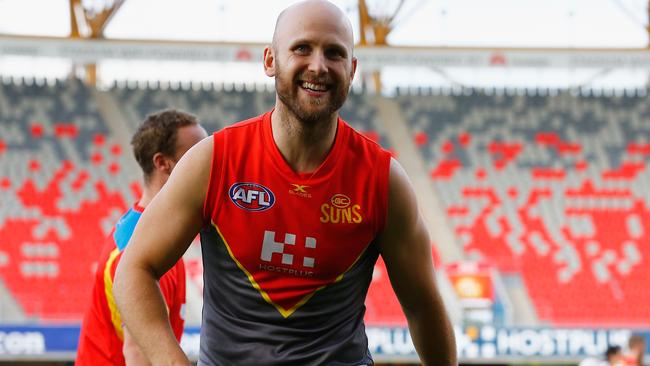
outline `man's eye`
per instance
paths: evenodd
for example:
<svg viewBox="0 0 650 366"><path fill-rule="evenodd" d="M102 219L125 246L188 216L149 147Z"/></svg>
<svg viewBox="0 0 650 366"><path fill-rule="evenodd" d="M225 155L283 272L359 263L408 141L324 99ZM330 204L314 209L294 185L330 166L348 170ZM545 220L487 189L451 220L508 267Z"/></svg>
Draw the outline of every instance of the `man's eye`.
<svg viewBox="0 0 650 366"><path fill-rule="evenodd" d="M341 51L334 49L333 50L329 50L326 52L326 56L329 58L343 58L344 56L344 55Z"/></svg>

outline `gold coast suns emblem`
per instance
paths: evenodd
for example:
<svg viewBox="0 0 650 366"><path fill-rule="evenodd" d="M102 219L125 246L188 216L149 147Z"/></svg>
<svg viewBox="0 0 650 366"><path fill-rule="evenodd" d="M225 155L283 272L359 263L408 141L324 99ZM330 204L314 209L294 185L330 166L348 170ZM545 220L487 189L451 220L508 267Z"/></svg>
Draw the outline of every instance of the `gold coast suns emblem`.
<svg viewBox="0 0 650 366"><path fill-rule="evenodd" d="M323 223L331 223L335 224L340 223L353 223L358 224L362 222L363 220L361 213L361 206L357 204L352 204L350 198L343 194L336 194L330 198L330 203L325 203L321 205L321 214L320 221Z"/></svg>

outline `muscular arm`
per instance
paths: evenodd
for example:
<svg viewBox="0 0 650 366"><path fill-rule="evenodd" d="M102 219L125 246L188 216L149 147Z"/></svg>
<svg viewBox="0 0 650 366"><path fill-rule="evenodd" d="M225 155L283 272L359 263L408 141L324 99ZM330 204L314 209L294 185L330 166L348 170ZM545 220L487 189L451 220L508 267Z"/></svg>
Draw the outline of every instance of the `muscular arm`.
<svg viewBox="0 0 650 366"><path fill-rule="evenodd" d="M151 364L142 352L140 348L125 327L123 327L124 340L122 348L126 366L150 366Z"/></svg>
<svg viewBox="0 0 650 366"><path fill-rule="evenodd" d="M406 174L396 161L392 159L390 169L388 217L385 229L380 239L381 254L385 262L391 283L406 316L414 345L424 365L449 366L457 364L457 359L454 334L441 297L436 286L429 236L417 207L416 197Z"/></svg>
<svg viewBox="0 0 650 366"><path fill-rule="evenodd" d="M168 318L166 306L158 284L157 280L178 261L203 225L203 203L208 184L213 144L213 139L209 137L200 142L186 153L174 169L168 181L144 211L116 270L114 289L115 298L124 323L133 338L151 362L156 365L189 365L189 362L175 338Z"/></svg>

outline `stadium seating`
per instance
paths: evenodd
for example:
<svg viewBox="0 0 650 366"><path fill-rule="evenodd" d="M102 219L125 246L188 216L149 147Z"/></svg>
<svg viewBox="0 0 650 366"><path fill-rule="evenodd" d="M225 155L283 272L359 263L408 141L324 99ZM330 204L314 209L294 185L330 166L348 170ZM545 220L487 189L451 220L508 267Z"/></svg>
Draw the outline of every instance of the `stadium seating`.
<svg viewBox="0 0 650 366"><path fill-rule="evenodd" d="M521 273L541 321L558 325L610 325L615 326L647 324L650 314L646 305L650 300L650 292L641 290L650 274L647 258L650 254L647 232L650 228L649 161L650 125L647 121L650 111L650 104L645 94L611 96L553 91L473 90L453 91L432 90L426 95L404 95L396 97L412 131L414 142L429 166L431 178L466 257L490 261L501 270Z"/></svg>
<svg viewBox="0 0 650 366"><path fill-rule="evenodd" d="M273 94L269 92L251 90L242 86L226 85L171 85L167 84L145 85L120 84L111 88L111 92L119 102L129 123L135 128L144 118L147 114L166 108L178 108L192 113L200 117L201 122L209 133L216 131L234 122L250 118L258 115L270 108Z"/></svg>
<svg viewBox="0 0 650 366"><path fill-rule="evenodd" d="M427 164L431 180L465 257L494 265L501 271L521 274L539 318L547 324L620 326L646 324L650 316L646 306L650 299L644 279L649 278L650 174L647 168L650 157L650 104L645 94L610 95L539 90L525 92L510 90L433 90L427 93L398 95L396 99L418 149ZM94 91L75 79L50 84L31 80L17 80L0 86L0 278L22 308L25 318L43 321L79 321L84 309L99 248L115 220L140 195L139 174L128 169L125 145L99 111ZM172 106L196 113L210 132L271 109L275 98L273 92L244 86L151 85L147 87L120 83L107 92L120 106L131 130L150 112ZM367 319L370 324L395 325L405 322L381 261L377 264L367 303ZM380 117L371 95L354 92L340 113L365 135L390 149L388 136L376 123ZM201 261L192 257L188 262L189 279L201 289Z"/></svg>
<svg viewBox="0 0 650 366"><path fill-rule="evenodd" d="M369 96L362 92L351 92L347 101L342 108L340 113L342 118L347 121L357 130L372 140L378 143L386 149L392 149L387 136L378 126L378 113L377 109L373 104Z"/></svg>
<svg viewBox="0 0 650 366"><path fill-rule="evenodd" d="M125 158L120 142L115 140L99 113L91 90L75 79L48 84L32 80L17 80L12 83L0 85L0 204L0 277L22 309L24 318L45 321L79 321L89 298L93 274L100 248L113 223L139 193L140 189L137 178L123 168Z"/></svg>

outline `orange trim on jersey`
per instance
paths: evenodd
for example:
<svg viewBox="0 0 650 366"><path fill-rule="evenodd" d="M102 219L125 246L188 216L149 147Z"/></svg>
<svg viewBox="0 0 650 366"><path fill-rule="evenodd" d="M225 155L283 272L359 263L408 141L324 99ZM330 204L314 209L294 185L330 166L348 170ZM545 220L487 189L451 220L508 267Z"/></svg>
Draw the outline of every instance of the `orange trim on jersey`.
<svg viewBox="0 0 650 366"><path fill-rule="evenodd" d="M365 252L365 250L358 256L352 264L331 283L318 287L311 293L303 297L300 301L290 308L286 309L272 300L266 291L262 290L260 286L256 281L251 273L237 260L225 238L216 224L213 221L212 224L221 238L230 256L236 264L244 273L254 288L261 294L265 301L266 301L277 309L284 318L287 318L295 312L299 308L305 304L319 291L329 286L342 280L347 272L354 266Z"/></svg>
<svg viewBox="0 0 650 366"><path fill-rule="evenodd" d="M113 277L111 271L113 263L117 257L120 253L119 249L115 248L110 254L108 259L105 265L104 272L104 287L107 304L111 315L111 321L119 339L123 341L123 334L121 317L116 304L115 301L112 288L113 288Z"/></svg>

